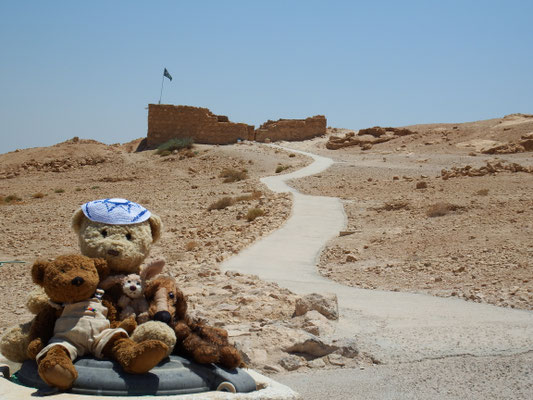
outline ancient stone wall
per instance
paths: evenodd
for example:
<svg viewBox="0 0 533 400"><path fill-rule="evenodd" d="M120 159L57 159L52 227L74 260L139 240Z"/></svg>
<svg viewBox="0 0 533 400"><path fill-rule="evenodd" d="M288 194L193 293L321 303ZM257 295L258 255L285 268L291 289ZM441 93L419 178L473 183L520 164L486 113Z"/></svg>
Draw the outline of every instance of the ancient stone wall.
<svg viewBox="0 0 533 400"><path fill-rule="evenodd" d="M285 140L290 141L299 141L308 139L326 134L326 126L327 122L325 116L320 115L303 119L281 119L277 121L268 121L260 126L255 132L255 141L264 142L268 139L271 141Z"/></svg>
<svg viewBox="0 0 533 400"><path fill-rule="evenodd" d="M163 105L149 104L148 123L147 148L155 148L159 145L173 138L177 138L192 137L195 143L212 144L227 144L234 143L241 139L253 140L254 132L254 126L249 125L242 123L235 123L229 122L228 116L219 116L214 114L206 108L177 105Z"/></svg>

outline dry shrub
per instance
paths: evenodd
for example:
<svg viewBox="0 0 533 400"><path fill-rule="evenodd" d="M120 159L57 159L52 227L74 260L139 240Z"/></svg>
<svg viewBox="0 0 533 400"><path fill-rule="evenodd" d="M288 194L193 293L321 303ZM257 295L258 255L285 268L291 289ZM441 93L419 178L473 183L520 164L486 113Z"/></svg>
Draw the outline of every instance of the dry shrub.
<svg viewBox="0 0 533 400"><path fill-rule="evenodd" d="M253 221L258 217L264 215L264 211L262 209L258 208L252 208L248 210L248 212L246 216L247 221L249 221L249 222Z"/></svg>
<svg viewBox="0 0 533 400"><path fill-rule="evenodd" d="M379 211L385 210L386 211L393 211L405 209L406 210L410 209L409 204L407 201L397 200L393 200L395 201L386 202L380 207L374 208L374 210Z"/></svg>
<svg viewBox="0 0 533 400"><path fill-rule="evenodd" d="M198 247L198 242L194 241L190 241L186 243L185 248L186 251L191 251Z"/></svg>
<svg viewBox="0 0 533 400"><path fill-rule="evenodd" d="M248 175L246 170L241 170L241 171L234 169L229 168L225 168L220 174L219 177L224 178L226 178L222 181L225 183L229 183L243 180L248 178Z"/></svg>
<svg viewBox="0 0 533 400"><path fill-rule="evenodd" d="M158 146L156 153L162 156L167 156L171 154L174 150L189 149L193 148L193 139L190 137L186 137L182 138L174 138Z"/></svg>
<svg viewBox="0 0 533 400"><path fill-rule="evenodd" d="M290 168L290 166L284 165L278 165L275 171L275 173L280 173L284 171L285 170Z"/></svg>
<svg viewBox="0 0 533 400"><path fill-rule="evenodd" d="M430 206L425 214L429 217L435 217L444 216L450 213L450 212L459 210L463 208L463 207L445 202L440 202Z"/></svg>
<svg viewBox="0 0 533 400"><path fill-rule="evenodd" d="M133 181L137 179L136 177L129 177L125 176L121 177L114 177L109 176L101 178L97 181L102 182L108 182L112 183L124 181Z"/></svg>
<svg viewBox="0 0 533 400"><path fill-rule="evenodd" d="M13 204L21 202L22 200L23 199L18 196L13 194L12 195L4 196L0 195L0 204Z"/></svg>
<svg viewBox="0 0 533 400"><path fill-rule="evenodd" d="M294 158L296 155L294 153L290 153L289 156L290 158Z"/></svg>
<svg viewBox="0 0 533 400"><path fill-rule="evenodd" d="M416 183L416 189L424 189L428 187L427 183L424 181L420 181Z"/></svg>
<svg viewBox="0 0 533 400"><path fill-rule="evenodd" d="M482 190L478 190L475 194L479 196L487 196L489 192L489 189L480 189Z"/></svg>
<svg viewBox="0 0 533 400"><path fill-rule="evenodd" d="M61 188L57 188L59 189L55 189L54 192L55 193L60 194L65 192L65 190Z"/></svg>
<svg viewBox="0 0 533 400"><path fill-rule="evenodd" d="M208 211L215 210L219 210L224 209L234 204L235 200L231 197L224 197L211 204L208 208Z"/></svg>
<svg viewBox="0 0 533 400"><path fill-rule="evenodd" d="M41 192L37 192L39 193L34 193L32 196L32 198L38 199L46 197L45 196L45 194Z"/></svg>
<svg viewBox="0 0 533 400"><path fill-rule="evenodd" d="M262 192L260 191L253 191L251 194L240 196L236 198L236 202L248 201L257 200L261 198L262 194Z"/></svg>

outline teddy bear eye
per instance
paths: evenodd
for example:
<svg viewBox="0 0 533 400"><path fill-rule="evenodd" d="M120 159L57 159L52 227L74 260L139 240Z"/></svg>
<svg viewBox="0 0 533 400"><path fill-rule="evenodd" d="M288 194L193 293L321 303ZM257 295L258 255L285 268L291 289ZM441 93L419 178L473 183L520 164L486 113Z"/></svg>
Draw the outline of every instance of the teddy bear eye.
<svg viewBox="0 0 533 400"><path fill-rule="evenodd" d="M129 233L128 233L125 235L127 240L131 241L132 237L133 236Z"/></svg>
<svg viewBox="0 0 533 400"><path fill-rule="evenodd" d="M104 238L107 237L108 233L106 229L105 229L101 231L101 233Z"/></svg>
<svg viewBox="0 0 533 400"><path fill-rule="evenodd" d="M175 297L173 292L169 292L168 296L169 296L170 299L174 299L174 297Z"/></svg>

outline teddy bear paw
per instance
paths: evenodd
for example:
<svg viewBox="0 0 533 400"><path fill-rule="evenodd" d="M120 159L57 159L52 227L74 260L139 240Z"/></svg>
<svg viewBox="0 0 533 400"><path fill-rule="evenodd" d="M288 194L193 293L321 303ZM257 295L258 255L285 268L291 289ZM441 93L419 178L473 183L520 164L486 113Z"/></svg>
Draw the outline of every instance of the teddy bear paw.
<svg viewBox="0 0 533 400"><path fill-rule="evenodd" d="M136 374L142 374L147 372L154 367L167 356L168 346L162 342L155 340L149 340L138 343L133 342L131 339L120 339L118 345L114 348L115 356L126 372Z"/></svg>
<svg viewBox="0 0 533 400"><path fill-rule="evenodd" d="M241 366L243 362L240 353L235 347L227 345L229 346L224 346L220 347L219 352L220 355L219 360L219 364L225 367L232 369Z"/></svg>
<svg viewBox="0 0 533 400"><path fill-rule="evenodd" d="M77 378L78 374L66 350L57 345L56 347L47 352L46 356L39 361L38 371L39 375L44 382L50 386L56 387L61 390L65 390L69 389Z"/></svg>

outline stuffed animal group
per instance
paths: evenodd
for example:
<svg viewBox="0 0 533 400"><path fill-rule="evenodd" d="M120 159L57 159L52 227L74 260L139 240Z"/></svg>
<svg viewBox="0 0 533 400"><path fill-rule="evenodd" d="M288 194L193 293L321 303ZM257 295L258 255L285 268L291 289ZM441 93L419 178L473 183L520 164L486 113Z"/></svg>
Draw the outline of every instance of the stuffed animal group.
<svg viewBox="0 0 533 400"><path fill-rule="evenodd" d="M161 274L164 263L158 260L142 266L149 254L151 247L161 236L162 224L160 218L138 204L124 199L104 199L85 203L72 217L72 226L78 237L82 256L61 256L51 263L37 262L32 269L33 281L44 288L44 292L33 294L27 305L36 316L32 322L12 327L0 338L0 350L5 357L18 363L36 357L44 380L61 389L68 388L75 378L75 369L66 361L86 352L101 357L115 358L127 372L144 373L172 352L185 355L200 363L218 363L225 367L234 368L242 364L240 353L228 343L227 332L193 320L187 314L186 298L179 289L175 279ZM59 338L66 341L57 345L55 333L61 331L65 319L60 314L80 302L93 309L103 327L103 337L86 337L87 341L98 344L80 350L73 343L76 353L66 344L68 340L61 333ZM60 365L61 377L50 377L50 370L56 371L55 365ZM66 297L67 288L85 289ZM97 287L106 290L103 296L94 297ZM47 300L58 303L54 309ZM87 316L79 315L74 311L81 321ZM62 282L62 286L56 286L55 281ZM54 345L46 350L47 343ZM131 354L140 355L132 359Z"/></svg>
<svg viewBox="0 0 533 400"><path fill-rule="evenodd" d="M148 340L138 343L130 339L127 332L120 327L112 329L107 316L107 308L103 305L97 289L100 280L108 274L107 262L102 259L93 259L79 255L58 256L53 262L37 261L32 268L32 276L33 282L43 287L50 300L50 304L42 309L37 315L32 324L28 349L28 356L37 360L39 376L49 385L65 390L71 387L78 375L73 363L76 358L90 353L98 358L108 357L117 361L127 373L141 374L147 372L161 361L166 355L168 348L166 344L156 340Z"/></svg>

